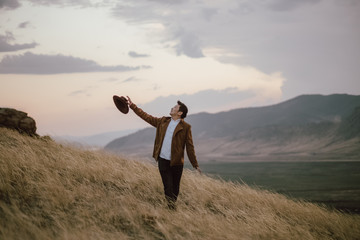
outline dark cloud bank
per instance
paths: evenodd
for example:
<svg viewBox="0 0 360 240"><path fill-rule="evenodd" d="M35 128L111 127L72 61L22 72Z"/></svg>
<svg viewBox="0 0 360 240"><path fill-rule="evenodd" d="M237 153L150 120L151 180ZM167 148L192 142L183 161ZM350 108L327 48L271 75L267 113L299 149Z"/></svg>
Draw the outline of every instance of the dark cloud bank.
<svg viewBox="0 0 360 240"><path fill-rule="evenodd" d="M142 69L150 68L150 66L134 66L136 67L120 65L112 66L102 66L94 61L75 57L71 56L57 55L49 55L35 54L27 51L24 55L6 55L0 63L0 73L5 74L52 74L73 73L96 72L115 72L134 71Z"/></svg>
<svg viewBox="0 0 360 240"><path fill-rule="evenodd" d="M15 40L15 39L12 33L8 32L4 35L1 35L0 33L0 52L10 52L27 49L35 48L38 44L34 42L33 43L17 44L11 44L10 42Z"/></svg>
<svg viewBox="0 0 360 240"><path fill-rule="evenodd" d="M232 54L217 57L218 61L239 65L251 65L266 73L280 71L287 80L282 90L287 98L304 93L325 93L344 92L357 93L360 88L360 66L359 28L360 10L360 1L356 0L278 0L256 1L247 0L241 1L232 0L224 1L224 5L210 4L206 1L178 0L142 0L130 1L112 0L106 1L111 8L111 13L113 17L126 21L130 24L137 24L160 23L165 28L161 32L164 46L172 48L177 55L183 55L193 58L200 58L205 56L204 49L223 49ZM69 57L69 61L74 61L78 66L76 71L70 66L53 66L47 70L36 66L36 74L43 74L47 71L51 73L93 71L116 71L136 70L140 67L112 66L102 66L92 61ZM27 0L34 4L61 6L78 6L87 7L96 6L88 0ZM19 63L20 59L4 58L0 65L0 72L32 72ZM14 51L35 47L37 43L11 44L0 35L0 52ZM0 9L10 10L20 7L21 0L0 0ZM133 51L128 53L130 57L138 58L148 56ZM51 61L57 63L58 57L54 56L48 56ZM21 57L23 62L26 57Z"/></svg>
<svg viewBox="0 0 360 240"><path fill-rule="evenodd" d="M284 98L290 98L303 93L315 93L330 94L336 92L344 92L358 94L360 87L359 75L360 49L359 44L360 0L277 0L255 1L248 0L240 1L232 0L224 1L224 5L192 0L175 2L171 1L155 1L139 0L129 4L124 1L119 1L112 9L112 15L131 24L138 24L159 23L165 28L160 32L165 48L172 48L177 55L184 55L191 58L200 58L206 56L206 49L217 49L224 50L224 54L215 56L218 61L229 64L242 65L250 65L268 74L280 71L286 79L283 89Z"/></svg>
<svg viewBox="0 0 360 240"><path fill-rule="evenodd" d="M159 97L150 102L140 106L149 112L155 115L168 115L170 108L174 106L177 102L179 100L183 102L188 106L192 108L189 109L189 114L192 114L200 112L204 112L204 109L210 109L210 111L218 111L219 109L223 109L230 104L234 104L239 103L256 95L256 93L250 90L243 91L236 88L226 88L228 89L218 90L210 89L197 92L193 94L171 95L164 97Z"/></svg>
<svg viewBox="0 0 360 240"><path fill-rule="evenodd" d="M6 10L11 9L9 10L14 9L20 7L20 5L19 1L15 0L0 0L0 9L4 9Z"/></svg>
<svg viewBox="0 0 360 240"><path fill-rule="evenodd" d="M43 5L47 6L52 5L63 7L68 6L74 6L89 7L93 5L90 1L91 0L29 0L27 1L33 3L31 4ZM21 5L21 1L17 0L0 0L0 9L8 10L12 10L20 7Z"/></svg>

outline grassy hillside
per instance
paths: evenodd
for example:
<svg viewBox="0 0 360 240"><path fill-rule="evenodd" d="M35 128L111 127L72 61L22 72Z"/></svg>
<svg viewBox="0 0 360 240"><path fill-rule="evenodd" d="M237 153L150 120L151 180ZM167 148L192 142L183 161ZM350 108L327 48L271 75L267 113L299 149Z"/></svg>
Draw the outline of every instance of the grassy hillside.
<svg viewBox="0 0 360 240"><path fill-rule="evenodd" d="M93 152L60 145L47 138L36 139L20 135L15 132L0 128L0 239L288 239L360 239L360 217L333 212L309 203L297 202L280 195L251 188L247 186L224 182L191 172L185 171L183 176L177 211L166 210L160 177L154 165L124 159L102 152Z"/></svg>

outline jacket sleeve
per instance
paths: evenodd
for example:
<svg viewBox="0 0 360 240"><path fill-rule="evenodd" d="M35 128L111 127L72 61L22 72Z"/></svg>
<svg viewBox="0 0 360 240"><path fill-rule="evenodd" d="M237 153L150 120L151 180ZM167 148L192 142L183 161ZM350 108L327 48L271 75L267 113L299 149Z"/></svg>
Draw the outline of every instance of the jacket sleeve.
<svg viewBox="0 0 360 240"><path fill-rule="evenodd" d="M130 107L135 113L137 115L145 121L151 125L155 127L158 125L161 119L153 116L145 112L140 108L139 108L134 104L133 103Z"/></svg>
<svg viewBox="0 0 360 240"><path fill-rule="evenodd" d="M186 147L186 149L188 157L193 167L195 168L199 167L196 157L195 152L192 136L191 127L189 127L188 131L187 129L186 139L186 143L185 141Z"/></svg>

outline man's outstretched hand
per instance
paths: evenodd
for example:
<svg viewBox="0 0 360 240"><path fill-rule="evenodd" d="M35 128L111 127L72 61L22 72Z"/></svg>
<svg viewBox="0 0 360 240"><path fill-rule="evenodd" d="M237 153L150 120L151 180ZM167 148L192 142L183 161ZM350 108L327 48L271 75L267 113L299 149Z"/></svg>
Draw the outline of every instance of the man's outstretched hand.
<svg viewBox="0 0 360 240"><path fill-rule="evenodd" d="M131 107L131 106L133 103L129 96L127 96L127 102L130 107Z"/></svg>

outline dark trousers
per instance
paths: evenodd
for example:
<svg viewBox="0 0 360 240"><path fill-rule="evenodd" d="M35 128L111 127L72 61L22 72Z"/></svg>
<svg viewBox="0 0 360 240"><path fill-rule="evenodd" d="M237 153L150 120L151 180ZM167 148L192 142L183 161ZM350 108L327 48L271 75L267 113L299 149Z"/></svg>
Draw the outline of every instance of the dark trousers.
<svg viewBox="0 0 360 240"><path fill-rule="evenodd" d="M158 160L158 165L163 184L164 187L165 197L167 201L169 209L174 209L175 207L175 203L177 199L179 192L180 186L180 182L183 170L183 166L182 165L174 166L170 166L170 161L159 157Z"/></svg>

